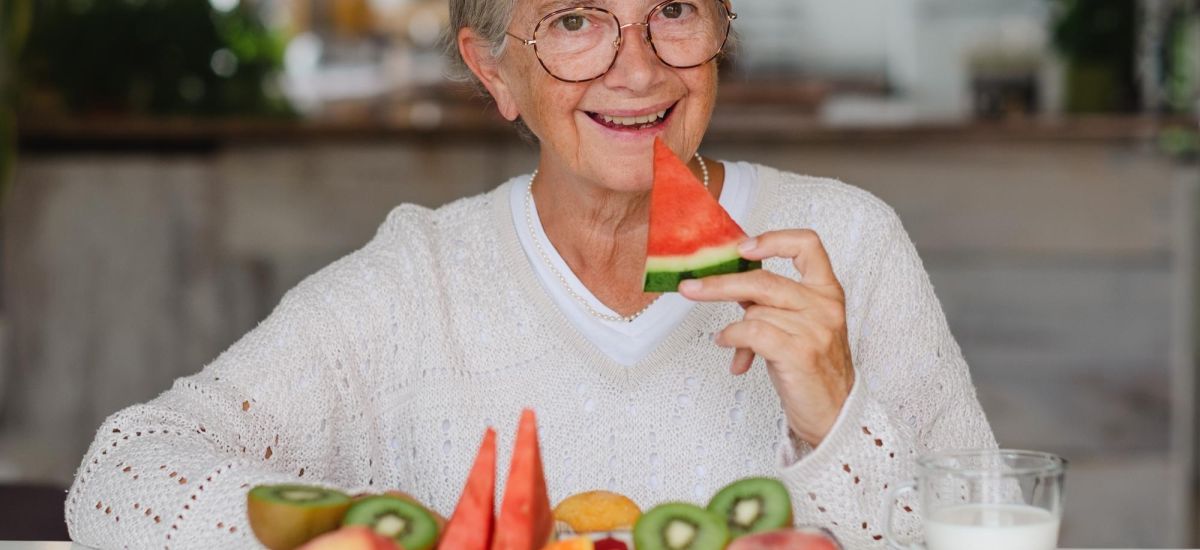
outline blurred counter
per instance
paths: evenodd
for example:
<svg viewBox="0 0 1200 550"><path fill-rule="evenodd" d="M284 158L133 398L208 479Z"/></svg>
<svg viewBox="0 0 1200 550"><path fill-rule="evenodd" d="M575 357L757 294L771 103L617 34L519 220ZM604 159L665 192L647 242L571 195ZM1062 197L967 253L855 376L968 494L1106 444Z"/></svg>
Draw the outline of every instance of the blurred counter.
<svg viewBox="0 0 1200 550"><path fill-rule="evenodd" d="M226 144L395 140L429 143L493 143L517 140L512 125L499 117L493 106L473 90L462 85L444 85L405 92L404 96L324 105L320 114L299 120L105 117L25 116L20 121L20 142L25 149L42 150L213 148ZM883 84L867 81L839 82L730 82L723 82L706 143L833 143L871 141L949 140L954 141L1122 141L1154 139L1162 128L1171 125L1197 127L1197 121L1179 117L1100 116L1060 118L1031 118L1015 114L1004 120L967 120L959 122L911 122L918 118L902 101L887 100Z"/></svg>

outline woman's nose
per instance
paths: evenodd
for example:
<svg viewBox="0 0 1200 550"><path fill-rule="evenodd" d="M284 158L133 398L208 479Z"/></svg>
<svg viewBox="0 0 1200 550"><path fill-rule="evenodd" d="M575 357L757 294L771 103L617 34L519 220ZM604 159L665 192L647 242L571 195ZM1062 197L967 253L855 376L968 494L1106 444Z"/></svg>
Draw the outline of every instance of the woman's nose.
<svg viewBox="0 0 1200 550"><path fill-rule="evenodd" d="M665 67L655 53L651 44L647 25L643 23L631 23L620 26L621 39L613 66L604 78L604 83L611 87L620 87L638 90L644 89L656 80L660 71Z"/></svg>
<svg viewBox="0 0 1200 550"><path fill-rule="evenodd" d="M642 22L636 23L628 23L620 26L619 30L622 36L624 36L626 30L631 28L639 32L642 39L648 43L650 39L649 32L649 24Z"/></svg>

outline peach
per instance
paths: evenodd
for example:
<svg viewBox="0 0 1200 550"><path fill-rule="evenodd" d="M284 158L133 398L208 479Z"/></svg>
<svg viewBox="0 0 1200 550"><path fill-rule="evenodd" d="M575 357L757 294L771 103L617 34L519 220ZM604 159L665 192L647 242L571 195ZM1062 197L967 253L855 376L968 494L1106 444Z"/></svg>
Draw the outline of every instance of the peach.
<svg viewBox="0 0 1200 550"><path fill-rule="evenodd" d="M803 529L799 530L784 529L743 536L736 539L725 550L841 550L841 547L835 539L825 531L817 529Z"/></svg>
<svg viewBox="0 0 1200 550"><path fill-rule="evenodd" d="M298 550L404 550L400 546L390 539L374 533L370 528L359 526L343 528L321 536L307 543Z"/></svg>

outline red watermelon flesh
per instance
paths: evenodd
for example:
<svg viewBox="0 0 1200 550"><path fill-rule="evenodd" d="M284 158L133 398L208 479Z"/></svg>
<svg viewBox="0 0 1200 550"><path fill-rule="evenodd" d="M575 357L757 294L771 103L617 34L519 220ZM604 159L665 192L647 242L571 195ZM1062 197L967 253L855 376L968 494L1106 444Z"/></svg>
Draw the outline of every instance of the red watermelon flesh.
<svg viewBox="0 0 1200 550"><path fill-rule="evenodd" d="M687 167L661 139L655 139L654 181L651 197L650 215L644 288L645 292L675 292L681 280L761 268L761 262L751 262L741 258L737 246L747 238L746 234Z"/></svg>
<svg viewBox="0 0 1200 550"><path fill-rule="evenodd" d="M439 542L439 548L461 550L487 550L491 547L494 518L494 507L496 456L495 430L488 428L469 475L461 497L450 520L447 524Z"/></svg>
<svg viewBox="0 0 1200 550"><path fill-rule="evenodd" d="M493 540L492 550L539 550L549 542L554 530L554 519L549 500L540 454L535 415L533 411L526 409L522 414L514 447L509 473Z"/></svg>

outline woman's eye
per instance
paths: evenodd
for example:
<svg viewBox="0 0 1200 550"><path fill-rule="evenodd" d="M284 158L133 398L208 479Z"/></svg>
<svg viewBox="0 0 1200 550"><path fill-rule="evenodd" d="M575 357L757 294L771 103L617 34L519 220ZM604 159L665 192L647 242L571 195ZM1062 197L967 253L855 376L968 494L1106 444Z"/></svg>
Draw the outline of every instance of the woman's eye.
<svg viewBox="0 0 1200 550"><path fill-rule="evenodd" d="M561 18L559 21L560 26L565 30L570 31L578 31L584 28L586 24L586 18L580 15L568 15Z"/></svg>
<svg viewBox="0 0 1200 550"><path fill-rule="evenodd" d="M669 19L676 19L684 15L687 6L684 3L677 2L671 3L663 7L661 12L663 16Z"/></svg>

